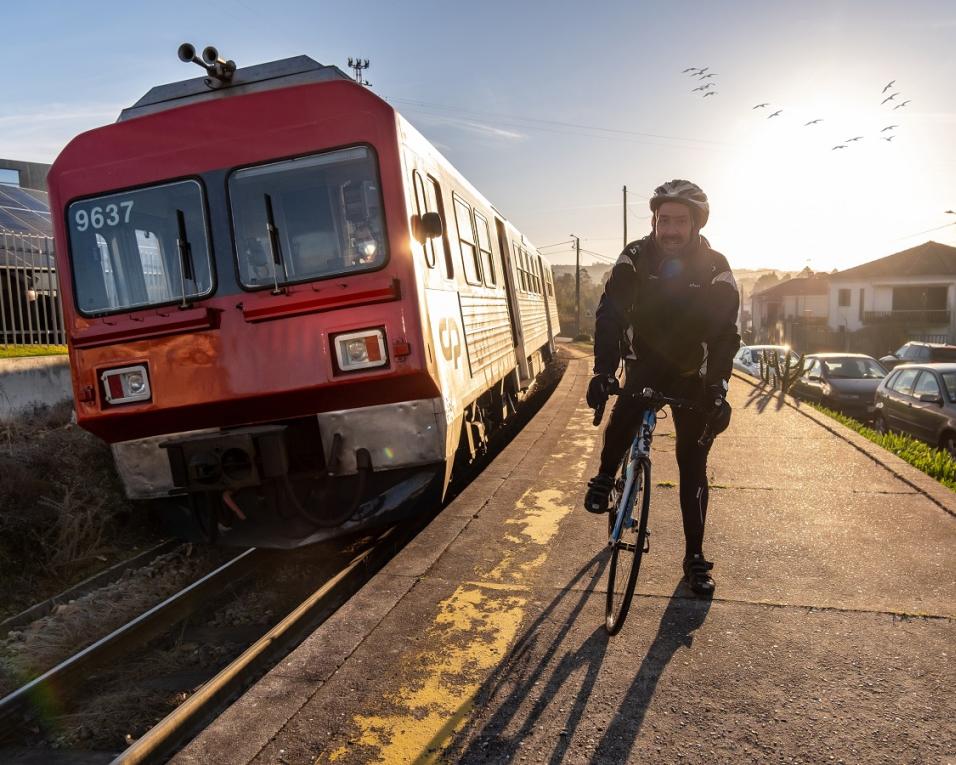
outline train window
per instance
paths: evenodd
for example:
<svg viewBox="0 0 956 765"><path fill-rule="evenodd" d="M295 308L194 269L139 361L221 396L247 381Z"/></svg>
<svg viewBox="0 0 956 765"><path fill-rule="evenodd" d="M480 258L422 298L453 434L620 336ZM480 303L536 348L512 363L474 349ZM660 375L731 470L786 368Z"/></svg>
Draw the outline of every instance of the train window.
<svg viewBox="0 0 956 765"><path fill-rule="evenodd" d="M213 292L213 276L202 187L197 181L188 180L72 202L67 209L70 257L72 264L77 309L84 315L98 315L198 298Z"/></svg>
<svg viewBox="0 0 956 765"><path fill-rule="evenodd" d="M518 273L518 279L521 290L527 292L528 290L526 272L523 266L523 251L516 243L513 246L515 257L515 266Z"/></svg>
<svg viewBox="0 0 956 765"><path fill-rule="evenodd" d="M335 275L378 269L387 261L387 240L375 156L368 147L355 147L237 170L230 175L228 183L242 285L250 289L325 278Z"/></svg>
<svg viewBox="0 0 956 765"><path fill-rule="evenodd" d="M497 283L496 271L494 265L491 239L488 221L479 212L475 211L474 216L477 232L478 245L485 284L490 287L494 287Z"/></svg>
<svg viewBox="0 0 956 765"><path fill-rule="evenodd" d="M454 278L454 269L448 237L448 230L440 184L437 179L428 175L428 182L426 186L428 210L438 212L442 219L443 225L443 234L441 239L432 240L436 251L436 257L444 260L446 278L450 280Z"/></svg>
<svg viewBox="0 0 956 765"><path fill-rule="evenodd" d="M456 221L458 228L460 246L464 268L465 279L469 283L475 285L481 284L481 267L470 206L453 194Z"/></svg>
<svg viewBox="0 0 956 765"><path fill-rule="evenodd" d="M415 192L417 212L419 219L429 210L424 183L419 173L416 169L413 173L413 183ZM426 265L430 268L434 268L436 264L435 248L434 239L425 239L422 244L425 255Z"/></svg>
<svg viewBox="0 0 956 765"><path fill-rule="evenodd" d="M546 290L549 297L554 297L553 276L549 268L544 268L544 273Z"/></svg>

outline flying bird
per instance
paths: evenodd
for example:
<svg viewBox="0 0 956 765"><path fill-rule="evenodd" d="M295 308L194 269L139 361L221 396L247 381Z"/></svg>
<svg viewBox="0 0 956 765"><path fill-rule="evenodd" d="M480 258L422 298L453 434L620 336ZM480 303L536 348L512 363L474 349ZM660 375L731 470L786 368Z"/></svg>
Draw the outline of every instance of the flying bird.
<svg viewBox="0 0 956 765"><path fill-rule="evenodd" d="M682 70L682 73L696 72L698 68L694 67L693 67Z"/></svg>
<svg viewBox="0 0 956 765"><path fill-rule="evenodd" d="M896 125L891 125L886 127L885 127L879 132L886 132L887 130L891 130L896 128L900 126Z"/></svg>
<svg viewBox="0 0 956 765"><path fill-rule="evenodd" d="M822 121L822 118L818 118L805 123L804 127L805 126L808 126L816 124Z"/></svg>
<svg viewBox="0 0 956 765"><path fill-rule="evenodd" d="M717 95L717 91L709 91L705 93L704 92L703 97L713 96L712 95Z"/></svg>
<svg viewBox="0 0 956 765"><path fill-rule="evenodd" d="M707 89L706 86L700 86L695 88L690 92L702 91Z"/></svg>
<svg viewBox="0 0 956 765"><path fill-rule="evenodd" d="M892 135L888 137L883 137L883 140L888 141L892 141L895 136L896 135Z"/></svg>
<svg viewBox="0 0 956 765"><path fill-rule="evenodd" d="M701 79L705 79L713 77L718 75L715 73L708 73L710 74L703 75L702 74Z"/></svg>
<svg viewBox="0 0 956 765"><path fill-rule="evenodd" d="M700 76L702 75L707 71L709 70L709 66L707 67L700 68L696 71L698 71L698 75L696 76Z"/></svg>
<svg viewBox="0 0 956 765"><path fill-rule="evenodd" d="M848 139L845 139L845 143L853 142L856 141L860 140L864 137L862 136L859 136Z"/></svg>
<svg viewBox="0 0 956 765"><path fill-rule="evenodd" d="M837 145L833 147L832 147L831 151L834 150L847 148L847 146L843 144L839 145Z"/></svg>
<svg viewBox="0 0 956 765"><path fill-rule="evenodd" d="M769 119L777 116L781 114L783 110L781 109L769 115L767 119Z"/></svg>
<svg viewBox="0 0 956 765"><path fill-rule="evenodd" d="M895 84L895 79L891 81L883 88L882 93L884 93L891 87Z"/></svg>
<svg viewBox="0 0 956 765"><path fill-rule="evenodd" d="M910 103L910 100L907 100L903 102L895 106L894 105L894 110L904 107L909 103Z"/></svg>
<svg viewBox="0 0 956 765"><path fill-rule="evenodd" d="M751 109L753 110L769 106L769 103L764 102L766 103L761 103L756 105Z"/></svg>
<svg viewBox="0 0 956 765"><path fill-rule="evenodd" d="M897 92L892 94L886 98L881 102L881 105L891 100L895 99L895 97L900 94Z"/></svg>

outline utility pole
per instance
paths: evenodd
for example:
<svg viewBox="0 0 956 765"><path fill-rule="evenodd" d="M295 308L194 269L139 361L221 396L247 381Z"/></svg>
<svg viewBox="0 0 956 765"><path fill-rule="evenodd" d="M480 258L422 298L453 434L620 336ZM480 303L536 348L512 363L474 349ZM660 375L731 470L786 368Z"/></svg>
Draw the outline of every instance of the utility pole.
<svg viewBox="0 0 956 765"><path fill-rule="evenodd" d="M623 240L624 238L623 247L626 247L628 243L627 226L627 187L625 184L623 187Z"/></svg>
<svg viewBox="0 0 956 765"><path fill-rule="evenodd" d="M575 324L575 339L580 335L580 320L581 316L580 303L580 238L573 234L569 235L575 240L576 262L575 275L576 303Z"/></svg>
<svg viewBox="0 0 956 765"><path fill-rule="evenodd" d="M348 57L348 65L353 71L353 77L358 84L370 87L371 83L364 78L363 71L368 69L370 64L369 59L354 58Z"/></svg>

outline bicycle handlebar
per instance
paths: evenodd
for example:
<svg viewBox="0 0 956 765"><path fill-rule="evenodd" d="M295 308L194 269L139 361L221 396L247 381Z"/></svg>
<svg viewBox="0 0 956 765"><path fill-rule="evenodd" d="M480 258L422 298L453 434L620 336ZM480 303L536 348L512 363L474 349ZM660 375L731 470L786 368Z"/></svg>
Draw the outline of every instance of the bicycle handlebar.
<svg viewBox="0 0 956 765"><path fill-rule="evenodd" d="M674 408L679 408L702 413L703 409L700 405L692 400L668 397L656 392L649 387L645 387L640 393L626 393L618 387L614 390L609 391L609 395L625 395L644 400L650 403L658 410L668 405ZM709 419L698 441L698 446L705 446L711 443L714 437L711 431L711 424ZM600 404L595 410L593 421L595 427L599 425L602 419L606 405L606 401Z"/></svg>

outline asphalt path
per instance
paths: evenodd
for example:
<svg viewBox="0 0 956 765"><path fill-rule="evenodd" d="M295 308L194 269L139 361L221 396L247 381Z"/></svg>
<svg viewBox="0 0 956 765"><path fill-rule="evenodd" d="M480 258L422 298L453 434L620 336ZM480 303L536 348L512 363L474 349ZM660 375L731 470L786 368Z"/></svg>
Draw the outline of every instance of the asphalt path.
<svg viewBox="0 0 956 765"><path fill-rule="evenodd" d="M583 401L590 360L574 358L552 399L501 456L416 539L341 610L174 761L179 762L499 762L602 763L622 762L947 763L956 761L953 654L956 650L956 495L925 480L900 461L825 419L735 377L729 395L736 412L730 430L718 439L710 458L711 500L705 545L719 587L713 601L695 600L680 582L683 551L672 422L662 420L655 438L650 554L645 558L633 609L621 633L610 639L604 631L605 521L581 510L584 483L596 470L600 436Z"/></svg>

